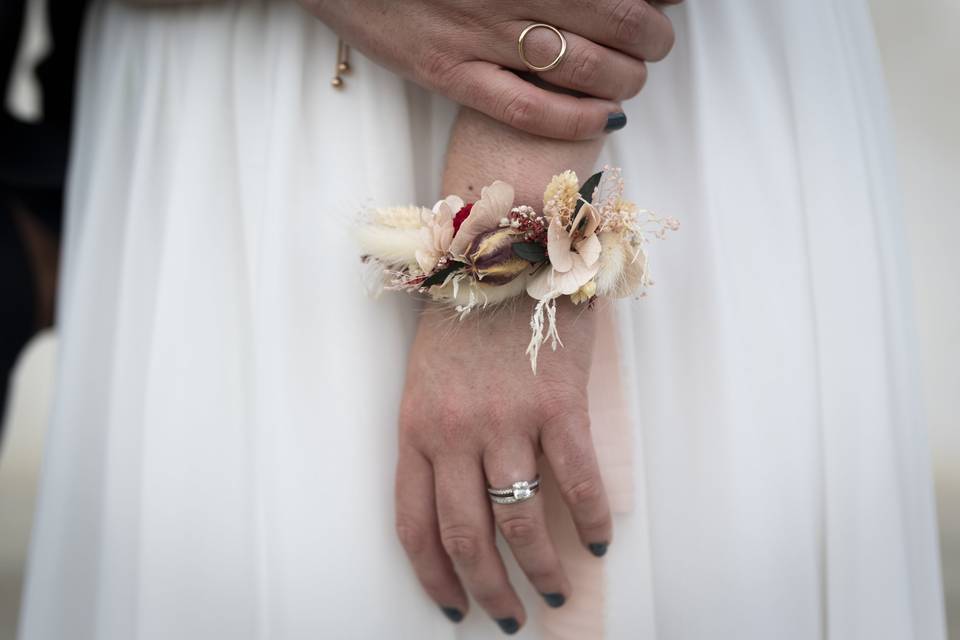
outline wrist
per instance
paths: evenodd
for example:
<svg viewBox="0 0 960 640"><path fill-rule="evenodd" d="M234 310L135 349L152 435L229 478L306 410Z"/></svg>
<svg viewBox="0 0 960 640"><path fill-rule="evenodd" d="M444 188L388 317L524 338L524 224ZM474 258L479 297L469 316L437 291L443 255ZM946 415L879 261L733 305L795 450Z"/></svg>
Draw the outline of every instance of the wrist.
<svg viewBox="0 0 960 640"><path fill-rule="evenodd" d="M428 209L424 207L398 207L373 210L371 220L360 230L365 260L383 273L385 288L429 296L453 309L461 321L470 316L489 330L491 326L482 310L501 307L513 315L522 307L528 312L530 336L525 352L535 373L540 350L545 344L553 351L562 345L560 333L564 318L581 316L567 305L592 306L599 297L638 295L649 282L645 248L649 235L661 237L677 223L641 209L624 197L620 169L608 168L584 180L568 169L552 177L537 200L518 201L514 186L499 180L483 187L478 198L473 197L474 185L459 183L466 198L451 194ZM454 171L446 185L453 191L461 176Z"/></svg>
<svg viewBox="0 0 960 640"><path fill-rule="evenodd" d="M573 142L544 138L521 132L470 109L461 108L452 132L442 183L442 195L455 194L470 202L479 199L481 187L499 179L512 185L515 192L515 202L530 205L539 211L542 205L543 190L554 175L569 169L582 176L590 176L603 145L603 140Z"/></svg>

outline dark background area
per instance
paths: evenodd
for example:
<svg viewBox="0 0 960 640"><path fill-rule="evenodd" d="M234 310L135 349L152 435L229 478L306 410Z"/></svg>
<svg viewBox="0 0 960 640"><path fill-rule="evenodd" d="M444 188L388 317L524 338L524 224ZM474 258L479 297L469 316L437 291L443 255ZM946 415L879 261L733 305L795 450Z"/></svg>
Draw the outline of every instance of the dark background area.
<svg viewBox="0 0 960 640"><path fill-rule="evenodd" d="M64 183L67 163L72 115L78 40L86 3L82 0L47 0L47 23L51 46L47 55L33 69L42 97L41 118L35 122L23 122L7 110L6 99L21 42L27 0L0 0L0 88L3 98L0 114L0 416L5 408L10 373L23 346L37 331L53 324Z"/></svg>

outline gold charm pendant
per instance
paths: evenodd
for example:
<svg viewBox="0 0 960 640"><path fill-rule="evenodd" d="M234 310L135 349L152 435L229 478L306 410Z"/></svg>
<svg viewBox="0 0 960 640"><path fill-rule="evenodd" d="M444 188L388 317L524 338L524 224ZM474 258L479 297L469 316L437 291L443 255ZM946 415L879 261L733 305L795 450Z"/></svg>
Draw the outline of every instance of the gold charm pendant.
<svg viewBox="0 0 960 640"><path fill-rule="evenodd" d="M350 48L342 39L338 39L338 45L336 71L334 76L331 81L331 85L338 90L344 86L344 82L342 75L350 74L351 68L349 62L349 56Z"/></svg>

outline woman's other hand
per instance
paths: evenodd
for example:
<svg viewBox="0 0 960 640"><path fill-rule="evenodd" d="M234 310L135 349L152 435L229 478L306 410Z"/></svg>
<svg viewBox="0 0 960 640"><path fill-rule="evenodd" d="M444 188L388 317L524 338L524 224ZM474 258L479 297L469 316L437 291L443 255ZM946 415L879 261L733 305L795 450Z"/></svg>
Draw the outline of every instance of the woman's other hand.
<svg viewBox="0 0 960 640"><path fill-rule="evenodd" d="M347 43L405 77L517 129L548 137L570 140L589 139L626 124L618 103L637 94L646 80L646 62L661 60L673 46L674 34L670 21L654 3L641 0L539 0L535 2L454 0L300 0L306 8L336 31ZM536 21L551 24L563 32L568 44L567 56L555 69L537 74L542 81L578 93L574 95L546 90L514 73L526 70L517 52L517 38L523 29ZM535 29L525 41L525 52L533 64L543 65L552 61L560 46L556 35L544 29Z"/></svg>

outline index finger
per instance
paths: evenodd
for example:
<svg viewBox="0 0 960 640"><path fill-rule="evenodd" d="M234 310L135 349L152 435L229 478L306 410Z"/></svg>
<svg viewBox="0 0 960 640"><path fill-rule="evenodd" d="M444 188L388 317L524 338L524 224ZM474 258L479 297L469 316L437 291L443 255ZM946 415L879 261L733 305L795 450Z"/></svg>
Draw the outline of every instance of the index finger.
<svg viewBox="0 0 960 640"><path fill-rule="evenodd" d="M519 77L513 72L483 61L461 63L456 81L451 83L450 97L460 103L517 129L539 136L567 140L583 140L596 138L625 124L626 119L618 103L590 97L578 97L541 88Z"/></svg>

